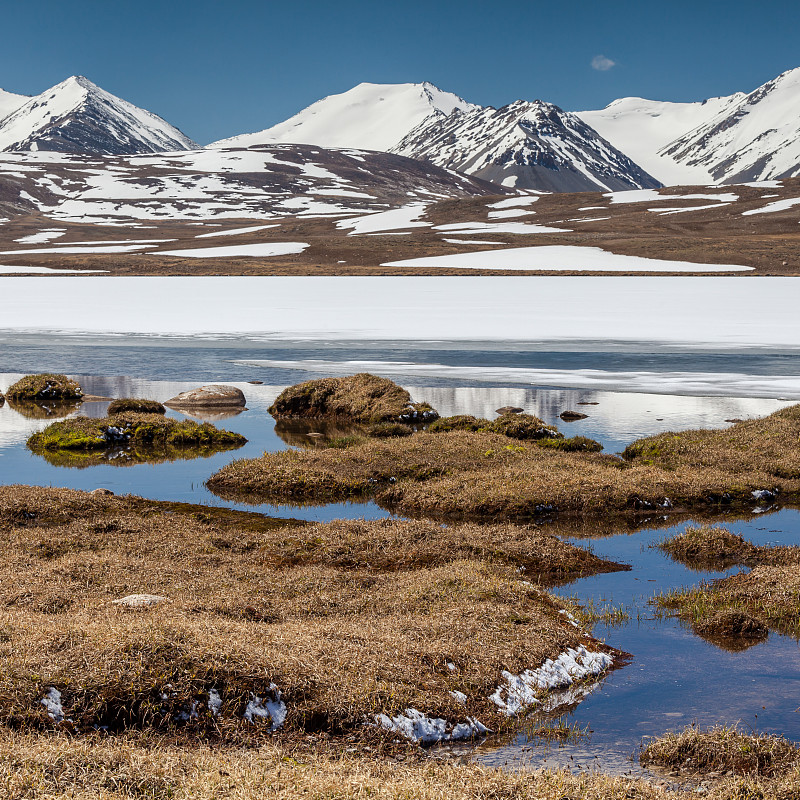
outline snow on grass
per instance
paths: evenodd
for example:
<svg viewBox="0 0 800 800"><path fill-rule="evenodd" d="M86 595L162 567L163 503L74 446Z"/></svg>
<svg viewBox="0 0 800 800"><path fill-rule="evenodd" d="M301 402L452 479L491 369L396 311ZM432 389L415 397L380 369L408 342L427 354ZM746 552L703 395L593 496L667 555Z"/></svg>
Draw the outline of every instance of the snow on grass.
<svg viewBox="0 0 800 800"><path fill-rule="evenodd" d="M539 196L519 196L504 199L494 203L488 204L487 208L496 209L508 209L530 205L539 200Z"/></svg>
<svg viewBox="0 0 800 800"><path fill-rule="evenodd" d="M481 222L464 222L439 225L433 229L453 234L463 234L467 235L484 233L517 234L521 235L568 232L572 230L549 226L519 222L495 222L491 223Z"/></svg>
<svg viewBox="0 0 800 800"><path fill-rule="evenodd" d="M314 195L331 196L337 196L372 199L376 199L375 195L371 195L366 193L343 188L315 188L309 190L309 193Z"/></svg>
<svg viewBox="0 0 800 800"><path fill-rule="evenodd" d="M44 698L39 701L45 708L49 716L57 723L61 722L65 719L62 703L62 697L60 692L51 686Z"/></svg>
<svg viewBox="0 0 800 800"><path fill-rule="evenodd" d="M254 232L271 228L280 227L276 222L275 224L271 224L243 227L221 231L216 231L197 235L195 238L208 238L212 237L236 235Z"/></svg>
<svg viewBox="0 0 800 800"><path fill-rule="evenodd" d="M66 229L49 229L14 240L18 243L23 244L36 244L45 243L61 237L65 234Z"/></svg>
<svg viewBox="0 0 800 800"><path fill-rule="evenodd" d="M502 672L503 682L490 697L502 713L508 716L516 715L529 706L540 704L542 692L568 688L577 681L600 675L612 665L614 659L606 653L589 651L581 644L576 648L570 648L555 659L549 659L538 669L527 670L518 675L506 671Z"/></svg>
<svg viewBox="0 0 800 800"><path fill-rule="evenodd" d="M530 210L516 209L502 209L504 210L493 211L488 213L488 219L496 219L515 218L535 214L536 212Z"/></svg>
<svg viewBox="0 0 800 800"><path fill-rule="evenodd" d="M378 276L100 277L18 277L4 282L0 300L0 331L56 331L225 336L239 334L271 339L297 338L316 341L356 339L425 341L430 339L547 342L615 341L641 347L643 342L717 348L778 347L797 351L800 341L800 281L791 277L587 276ZM86 304L85 297L103 297L103 302Z"/></svg>
<svg viewBox="0 0 800 800"><path fill-rule="evenodd" d="M588 207L581 207L578 209L579 211L600 210L606 211L609 208L606 206L592 206Z"/></svg>
<svg viewBox="0 0 800 800"><path fill-rule="evenodd" d="M419 221L419 217L423 215L427 208L428 203L414 203L399 208L382 211L337 222L337 228L341 229L352 228L348 235L356 235L375 232L382 232L400 229L420 227L430 227L431 223Z"/></svg>
<svg viewBox="0 0 800 800"><path fill-rule="evenodd" d="M782 188L782 181L778 180L765 180L759 181L747 182L740 185L756 188Z"/></svg>
<svg viewBox="0 0 800 800"><path fill-rule="evenodd" d="M456 239L444 238L443 241L449 243L459 244L478 245L502 245L507 243L501 242L497 242L486 240L457 239Z"/></svg>
<svg viewBox="0 0 800 800"><path fill-rule="evenodd" d="M704 210L714 208L719 208L730 205L730 203L724 202L697 206L668 208L652 208L646 209L650 212L655 212L660 214L658 215L667 215Z"/></svg>
<svg viewBox="0 0 800 800"><path fill-rule="evenodd" d="M109 272L106 270L76 269L69 269L53 268L37 266L12 266L0 265L0 274L48 274L52 275L67 274L98 273L104 273Z"/></svg>
<svg viewBox="0 0 800 800"><path fill-rule="evenodd" d="M762 208L745 211L742 215L745 216L768 213L772 213L786 210L800 204L800 197L796 198L787 198L769 203Z"/></svg>
<svg viewBox="0 0 800 800"><path fill-rule="evenodd" d="M658 190L652 189L641 189L604 193L604 197L610 198L612 204L623 204L641 202L650 202L705 199L721 202L734 202L739 199L738 195L731 193L675 195L673 194L660 194Z"/></svg>
<svg viewBox="0 0 800 800"><path fill-rule="evenodd" d="M381 266L444 268L530 270L632 272L720 272L751 271L753 267L734 265L699 264L616 254L594 247L556 245L512 248L502 250L480 251L442 256L424 257L385 263Z"/></svg>
<svg viewBox="0 0 800 800"><path fill-rule="evenodd" d="M263 699L253 694L246 708L243 716L248 722L269 724L272 731L279 729L285 721L287 714L287 707L281 699L281 694L274 682L269 688L272 693L272 698L267 697Z"/></svg>
<svg viewBox="0 0 800 800"><path fill-rule="evenodd" d="M0 255L43 254L96 254L105 253L109 254L130 252L142 250L157 246L150 244L146 245L142 244L132 245L100 245L84 246L82 245L47 248L29 249L12 251L0 251Z"/></svg>
<svg viewBox="0 0 800 800"><path fill-rule="evenodd" d="M166 255L178 257L201 258L228 257L232 258L241 257L266 257L301 253L311 245L306 243L292 242L272 242L226 246L221 246L205 248L196 248L168 251L159 251L149 254L160 256Z"/></svg>
<svg viewBox="0 0 800 800"><path fill-rule="evenodd" d="M382 713L375 716L376 722L385 729L396 733L411 741L427 744L431 744L444 741L454 741L474 738L490 732L481 722L469 716L465 723L452 724L441 718L430 717L413 708L407 708L404 714L399 714L393 717Z"/></svg>

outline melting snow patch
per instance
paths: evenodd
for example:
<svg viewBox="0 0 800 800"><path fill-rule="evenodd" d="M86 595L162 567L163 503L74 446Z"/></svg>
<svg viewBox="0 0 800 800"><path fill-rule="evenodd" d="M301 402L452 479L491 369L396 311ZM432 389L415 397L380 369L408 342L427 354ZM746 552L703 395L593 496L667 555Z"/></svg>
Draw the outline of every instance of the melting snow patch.
<svg viewBox="0 0 800 800"><path fill-rule="evenodd" d="M518 676L503 670L504 684L500 685L490 698L502 713L508 716L515 715L528 706L542 703L539 693L569 687L575 682L585 678L599 675L608 669L614 661L607 653L589 651L582 645L575 648L571 648L554 660L549 658L539 669L527 670Z"/></svg>
<svg viewBox="0 0 800 800"><path fill-rule="evenodd" d="M532 204L540 199L538 196L522 196L520 197L512 197L488 205L487 208L498 209L508 209Z"/></svg>
<svg viewBox="0 0 800 800"><path fill-rule="evenodd" d="M198 258L219 257L266 257L301 253L310 245L306 243L292 242L276 242L272 243L263 243L203 248L194 248L170 251L159 251L150 255Z"/></svg>
<svg viewBox="0 0 800 800"><path fill-rule="evenodd" d="M355 218L337 222L337 229L353 228L348 235L354 235L417 227L429 227L431 223L418 221L419 217L424 213L427 207L427 203L417 203L394 209L373 213Z"/></svg>
<svg viewBox="0 0 800 800"><path fill-rule="evenodd" d="M537 213L531 210L530 210L516 209L511 208L488 212L488 219L498 219L522 217L528 215Z"/></svg>
<svg viewBox="0 0 800 800"><path fill-rule="evenodd" d="M763 207L758 209L754 209L743 212L743 216L777 212L787 210L796 205L800 204L800 197L796 198L788 198L770 203Z"/></svg>
<svg viewBox="0 0 800 800"><path fill-rule="evenodd" d="M222 705L222 699L216 689L209 690L208 707L209 710L213 716L218 716Z"/></svg>
<svg viewBox="0 0 800 800"><path fill-rule="evenodd" d="M443 256L425 257L385 263L381 266L408 267L454 267L468 269L497 270L599 271L612 272L725 272L750 271L753 267L734 265L698 264L681 261L673 261L610 253L599 248L567 245L555 245L514 248L488 251L479 251Z"/></svg>
<svg viewBox="0 0 800 800"><path fill-rule="evenodd" d="M45 697L40 700L40 703L45 706L47 713L57 723L64 721L64 714L61 699L61 693L53 687L50 687Z"/></svg>
<svg viewBox="0 0 800 800"><path fill-rule="evenodd" d="M279 227L279 224L270 224L246 227L242 227L223 231L216 231L197 235L195 238L208 238L212 237L236 235L258 231L270 228Z"/></svg>
<svg viewBox="0 0 800 800"><path fill-rule="evenodd" d="M488 728L472 717L467 717L467 722L452 725L442 718L432 718L413 708L406 708L405 713L392 717L385 714L377 714L375 719L384 729L398 733L406 739L425 744L432 744L437 742L462 740L472 738L489 732Z"/></svg>
<svg viewBox="0 0 800 800"><path fill-rule="evenodd" d="M54 274L52 275L67 274L96 273L104 273L108 270L62 269L58 268L23 266L6 266L0 265L0 274Z"/></svg>
<svg viewBox="0 0 800 800"><path fill-rule="evenodd" d="M52 229L48 230L44 230L37 233L14 240L18 243L23 244L34 244L45 243L63 236L67 230L64 229Z"/></svg>
<svg viewBox="0 0 800 800"><path fill-rule="evenodd" d="M274 683L269 687L275 699L261 698L253 694L244 712L244 719L252 723L261 722L270 724L270 728L273 732L282 726L287 716L287 709L285 703L281 701L281 694Z"/></svg>

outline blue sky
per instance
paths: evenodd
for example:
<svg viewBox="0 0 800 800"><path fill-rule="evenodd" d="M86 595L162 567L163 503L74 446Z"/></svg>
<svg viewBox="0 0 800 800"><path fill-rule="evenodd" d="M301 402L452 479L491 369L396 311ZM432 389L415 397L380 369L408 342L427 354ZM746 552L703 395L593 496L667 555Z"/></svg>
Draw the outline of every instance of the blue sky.
<svg viewBox="0 0 800 800"><path fill-rule="evenodd" d="M527 2L520 0L408 0L397 2L350 0L261 0L136 0L38 0L28 3L1 4L0 88L33 95L73 74L82 74L109 91L161 115L200 143L273 125L324 95L341 92L360 82L432 82L471 101L499 106L519 98L548 100L570 110L600 108L619 96L638 95L654 99L692 100L750 90L787 69L800 66L800 4L797 0L725 1L718 0Z"/></svg>

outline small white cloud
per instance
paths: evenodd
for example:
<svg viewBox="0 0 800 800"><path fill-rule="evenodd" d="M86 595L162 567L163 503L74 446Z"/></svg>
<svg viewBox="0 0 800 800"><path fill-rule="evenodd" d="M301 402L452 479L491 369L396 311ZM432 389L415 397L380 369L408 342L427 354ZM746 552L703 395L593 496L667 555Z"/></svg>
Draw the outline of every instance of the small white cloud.
<svg viewBox="0 0 800 800"><path fill-rule="evenodd" d="M601 71L608 71L616 65L616 62L606 57L605 55L599 54L594 57L591 62L591 66L594 70Z"/></svg>

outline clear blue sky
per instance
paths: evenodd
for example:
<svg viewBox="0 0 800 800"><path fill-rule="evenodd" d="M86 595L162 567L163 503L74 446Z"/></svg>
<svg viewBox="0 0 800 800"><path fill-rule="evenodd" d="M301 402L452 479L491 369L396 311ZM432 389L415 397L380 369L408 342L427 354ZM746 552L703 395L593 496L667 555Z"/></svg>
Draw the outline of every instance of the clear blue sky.
<svg viewBox="0 0 800 800"><path fill-rule="evenodd" d="M548 100L570 110L600 108L619 96L636 95L665 100L695 100L752 89L787 69L800 65L800 2L793 0L600 1L446 0L289 0L280 3L269 0L34 0L28 1L0 4L0 88L24 94L35 94L73 74L82 74L109 91L157 113L201 143L270 126L325 95L341 92L360 82L432 82L471 101L499 106L519 98Z"/></svg>

